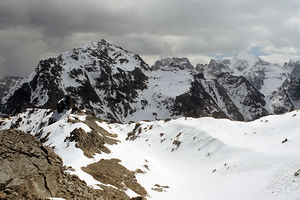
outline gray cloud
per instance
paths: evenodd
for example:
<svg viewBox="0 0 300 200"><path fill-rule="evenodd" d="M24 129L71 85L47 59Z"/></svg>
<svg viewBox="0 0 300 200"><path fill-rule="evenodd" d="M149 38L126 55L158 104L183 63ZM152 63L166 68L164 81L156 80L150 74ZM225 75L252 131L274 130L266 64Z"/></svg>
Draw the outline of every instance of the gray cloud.
<svg viewBox="0 0 300 200"><path fill-rule="evenodd" d="M106 39L136 53L140 54L152 62L157 58L171 56L187 56L192 58L193 62L202 62L208 59L207 56L220 55L231 55L241 51L247 50L258 46L265 55L264 58L273 60L295 58L300 54L300 40L298 39L300 31L300 2L296 0L288 0L284 1L278 0L194 0L114 0L88 0L84 1L74 0L53 0L49 1L37 0L0 0L0 76L11 75L26 75L33 70L40 59L56 55L61 52L86 43L93 40Z"/></svg>

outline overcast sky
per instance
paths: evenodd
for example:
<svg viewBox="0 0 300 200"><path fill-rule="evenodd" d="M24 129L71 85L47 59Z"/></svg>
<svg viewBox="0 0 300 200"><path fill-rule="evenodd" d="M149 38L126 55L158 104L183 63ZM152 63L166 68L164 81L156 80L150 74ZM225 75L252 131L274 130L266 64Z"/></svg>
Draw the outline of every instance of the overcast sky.
<svg viewBox="0 0 300 200"><path fill-rule="evenodd" d="M231 56L242 51L249 51L273 62L282 62L294 59L300 58L300 0L294 0L0 0L0 77L11 75L26 76L34 69L40 59L58 55L60 52L83 45L88 42L102 39L102 38L140 55L151 65L158 58L173 56L189 58L193 64L208 62L209 58L221 58Z"/></svg>

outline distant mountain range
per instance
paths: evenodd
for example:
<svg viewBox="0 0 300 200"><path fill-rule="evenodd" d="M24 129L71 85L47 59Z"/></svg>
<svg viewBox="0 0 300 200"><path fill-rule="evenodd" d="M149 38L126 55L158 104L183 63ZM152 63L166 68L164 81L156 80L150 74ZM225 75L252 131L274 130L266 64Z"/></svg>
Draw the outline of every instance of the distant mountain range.
<svg viewBox="0 0 300 200"><path fill-rule="evenodd" d="M34 72L10 90L2 100L0 108L2 116L14 115L23 111L27 108L33 107L54 109L58 101L66 95L72 96L78 108L90 110L102 119L114 122L123 122L172 118L177 118L183 116L198 117L211 116L217 118L228 118L234 120L247 121L259 118L266 115L276 113L284 113L300 107L300 90L299 86L300 70L300 62L290 62L282 66L267 62L258 57L245 53L240 54L229 60L212 60L206 65L199 64L193 67L187 58L168 58L160 60L150 67L143 61L141 57L105 41L101 40L61 54L57 57L40 61Z"/></svg>

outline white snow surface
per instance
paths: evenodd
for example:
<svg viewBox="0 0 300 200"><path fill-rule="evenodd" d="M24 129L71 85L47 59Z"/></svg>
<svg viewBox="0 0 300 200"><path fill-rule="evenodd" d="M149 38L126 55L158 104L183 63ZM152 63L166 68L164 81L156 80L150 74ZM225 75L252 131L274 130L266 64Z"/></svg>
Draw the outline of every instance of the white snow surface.
<svg viewBox="0 0 300 200"><path fill-rule="evenodd" d="M137 175L137 180L148 192L148 199L166 200L183 199L190 200L194 199L217 200L221 199L240 200L295 200L300 199L300 177L293 174L300 169L300 129L299 125L300 115L299 110L282 115L272 115L250 122L237 122L224 119L202 118L197 119L191 118L181 118L169 121L164 121L140 122L136 132L138 136L135 140L126 140L127 134L135 128L137 123L125 124L113 124L97 121L98 125L110 132L118 134L118 145L107 146L112 152L108 154L98 154L92 159L86 157L81 150L75 147L75 142L65 142L65 138L76 128L81 127L88 133L91 129L81 121L85 121L85 115L70 114L70 110L63 115L56 116L58 121L49 125L42 125L54 114L49 110L37 110L28 110L24 113L12 118L0 120L4 122L0 129L7 129L21 117L24 121L20 124L19 129L34 135L41 131L42 137L49 133L49 140L44 144L52 146L57 154L62 157L64 164L75 169L74 173L90 185L96 187L99 182L81 170L81 167L103 159L117 158L121 160L121 164L131 170L141 169L147 173ZM151 189L157 184L170 187L164 188L162 193ZM67 119L80 119L78 123L70 124ZM127 193L132 197L138 195L128 189Z"/></svg>
<svg viewBox="0 0 300 200"><path fill-rule="evenodd" d="M176 69L168 71L158 70L144 73L149 77L148 82L148 89L139 92L137 102L141 102L141 100L147 100L148 104L143 109L140 104L131 105L136 108L136 112L131 115L127 116L124 120L125 122L134 121L138 121L142 119L152 120L170 118L171 116L170 108L167 108L177 96L189 91L193 78L193 74L191 70L187 69L182 70ZM156 113L157 115L153 114Z"/></svg>
<svg viewBox="0 0 300 200"><path fill-rule="evenodd" d="M225 199L238 200L242 199L251 200L263 200L300 199L300 177L293 175L300 167L300 152L298 144L300 140L298 121L300 120L300 114L298 110L284 115L265 117L252 122L239 122L209 118L194 119L190 118L183 118L169 121L141 122L141 133L135 141L124 140L136 124L126 125L99 123L102 127L118 134L121 140L121 144L111 147L112 154L107 154L105 158L117 157L122 160L122 164L130 169L134 170L139 167L148 173L138 175L138 180L147 190L152 199L199 199L214 200ZM170 187L161 193L151 190L155 184ZM175 140L181 141L179 147L173 144ZM283 144L285 137L289 140ZM143 166L148 165L149 171Z"/></svg>

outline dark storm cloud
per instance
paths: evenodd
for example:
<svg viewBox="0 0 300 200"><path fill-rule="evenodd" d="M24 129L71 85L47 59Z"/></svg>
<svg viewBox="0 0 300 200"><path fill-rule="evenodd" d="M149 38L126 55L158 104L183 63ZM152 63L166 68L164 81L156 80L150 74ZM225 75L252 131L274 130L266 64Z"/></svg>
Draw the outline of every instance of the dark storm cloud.
<svg viewBox="0 0 300 200"><path fill-rule="evenodd" d="M268 54L270 59L278 58L285 59L299 55L300 40L298 39L300 30L300 2L295 0L280 1L276 0L194 0L109 0L53 0L49 1L43 0L0 0L0 76L9 75L25 75L32 71L40 59L56 55L60 52L86 43L93 40L106 39L134 52L142 55L153 62L154 58L169 56L190 56L195 63L208 59L206 55L231 55L240 51L248 50L254 47L259 47L263 53Z"/></svg>

